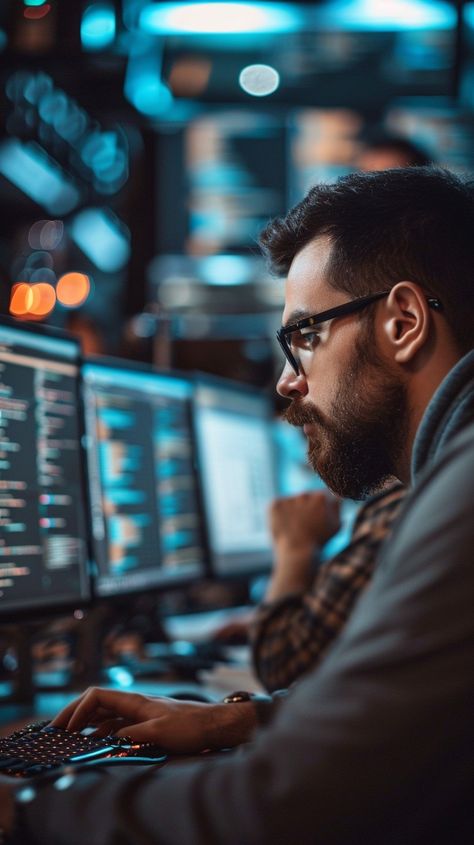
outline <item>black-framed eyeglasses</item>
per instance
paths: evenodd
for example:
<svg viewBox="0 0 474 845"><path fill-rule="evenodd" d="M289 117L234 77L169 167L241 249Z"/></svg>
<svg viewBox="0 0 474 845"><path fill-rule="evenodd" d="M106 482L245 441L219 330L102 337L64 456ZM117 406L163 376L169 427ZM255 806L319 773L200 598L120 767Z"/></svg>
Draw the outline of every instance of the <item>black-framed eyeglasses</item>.
<svg viewBox="0 0 474 845"><path fill-rule="evenodd" d="M318 314L304 318L292 324L280 328L277 332L277 338L288 362L292 367L296 375L300 375L300 357L306 353L313 353L318 337L318 333L314 329L321 324L330 320L337 319L362 310L366 307L389 294L391 290L383 290L364 296L324 311ZM442 310L442 303L436 298L427 295L428 306L436 310Z"/></svg>

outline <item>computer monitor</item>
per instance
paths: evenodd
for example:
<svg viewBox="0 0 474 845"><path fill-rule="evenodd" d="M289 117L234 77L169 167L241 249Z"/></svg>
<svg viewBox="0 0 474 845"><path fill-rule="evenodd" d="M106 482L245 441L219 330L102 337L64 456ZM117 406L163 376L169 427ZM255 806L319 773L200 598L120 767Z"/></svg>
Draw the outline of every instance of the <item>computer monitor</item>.
<svg viewBox="0 0 474 845"><path fill-rule="evenodd" d="M79 372L80 350L77 340L66 334L1 318L0 328L0 620L15 619L23 612L33 619L49 610L60 610L85 604L90 596L87 532L83 470Z"/></svg>
<svg viewBox="0 0 474 845"><path fill-rule="evenodd" d="M308 457L308 444L301 427L292 426L282 417L274 419L273 428L273 435L276 447L276 456L278 496L292 496L309 491L325 489L325 485L310 465Z"/></svg>
<svg viewBox="0 0 474 845"><path fill-rule="evenodd" d="M233 381L202 376L195 379L194 415L199 471L202 486L211 566L215 577L250 576L269 569L272 561L272 550L268 516L268 506L277 493L275 469L275 457L272 433L272 402L265 392Z"/></svg>
<svg viewBox="0 0 474 845"><path fill-rule="evenodd" d="M170 588L201 577L205 571L205 552L199 491L195 470L191 421L191 382L181 375L155 371L150 367L114 359L91 358L83 363L83 380L93 553L95 561L95 591L98 597L115 597L162 588Z"/></svg>

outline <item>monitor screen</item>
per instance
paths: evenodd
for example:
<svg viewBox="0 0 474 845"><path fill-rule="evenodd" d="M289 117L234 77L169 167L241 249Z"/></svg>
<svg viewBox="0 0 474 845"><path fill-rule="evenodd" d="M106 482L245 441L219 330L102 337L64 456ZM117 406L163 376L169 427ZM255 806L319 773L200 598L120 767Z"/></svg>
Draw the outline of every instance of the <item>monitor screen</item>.
<svg viewBox="0 0 474 845"><path fill-rule="evenodd" d="M272 404L267 394L235 382L217 379L197 378L195 389L195 425L199 466L206 517L209 548L213 573L218 576L250 575L269 568L272 560L272 549L268 518L268 507L276 492L274 444L272 434Z"/></svg>
<svg viewBox="0 0 474 845"><path fill-rule="evenodd" d="M67 335L0 319L0 617L25 610L32 612L84 603L89 596L89 575L81 436L79 373L79 344Z"/></svg>
<svg viewBox="0 0 474 845"><path fill-rule="evenodd" d="M170 587L204 575L205 563L199 493L195 470L190 409L192 384L185 378L117 360L90 359L84 363L83 373L93 550L96 567L96 592L100 597L115 596L162 587Z"/></svg>

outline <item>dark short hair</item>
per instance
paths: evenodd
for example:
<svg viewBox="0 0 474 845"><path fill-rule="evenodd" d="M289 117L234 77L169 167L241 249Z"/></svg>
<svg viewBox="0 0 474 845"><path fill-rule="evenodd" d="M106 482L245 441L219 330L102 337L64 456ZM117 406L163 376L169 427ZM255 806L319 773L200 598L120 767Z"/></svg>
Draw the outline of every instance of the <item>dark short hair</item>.
<svg viewBox="0 0 474 845"><path fill-rule="evenodd" d="M260 235L260 245L274 272L286 274L296 254L314 238L325 235L332 241L333 247L326 278L329 285L354 297L391 287L401 280L410 280L417 283L428 293L440 299L454 338L463 353L474 346L474 183L456 176L449 171L432 167L409 167L368 173L353 173L343 177L333 184L321 184L312 188L303 200L291 209L285 217L271 221Z"/></svg>

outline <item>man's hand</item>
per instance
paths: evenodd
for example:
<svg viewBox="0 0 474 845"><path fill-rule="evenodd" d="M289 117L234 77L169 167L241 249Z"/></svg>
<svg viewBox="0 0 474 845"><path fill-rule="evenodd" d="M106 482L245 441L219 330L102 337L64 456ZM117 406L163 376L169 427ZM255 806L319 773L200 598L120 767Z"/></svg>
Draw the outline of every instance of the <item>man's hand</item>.
<svg viewBox="0 0 474 845"><path fill-rule="evenodd" d="M278 498L273 501L270 511L270 526L273 539L276 544L284 543L291 548L298 547L312 548L324 545L339 528L339 500L325 491L311 491L288 497Z"/></svg>
<svg viewBox="0 0 474 845"><path fill-rule="evenodd" d="M289 497L275 499L270 510L270 527L273 539L275 557L273 574L266 597L266 601L273 601L292 592L303 591L309 588L311 576L311 565L314 554L339 528L339 500L324 491L312 491Z"/></svg>
<svg viewBox="0 0 474 845"><path fill-rule="evenodd" d="M194 753L209 749L214 750L234 746L249 740L256 726L256 712L252 702L232 704L213 704L179 701L169 698L159 698L92 687L88 689L82 696L70 704L55 717L52 724L75 732L89 726L96 726L99 734L104 736L112 732L118 736L129 736L137 742L152 742L160 746L166 751L178 753Z"/></svg>

